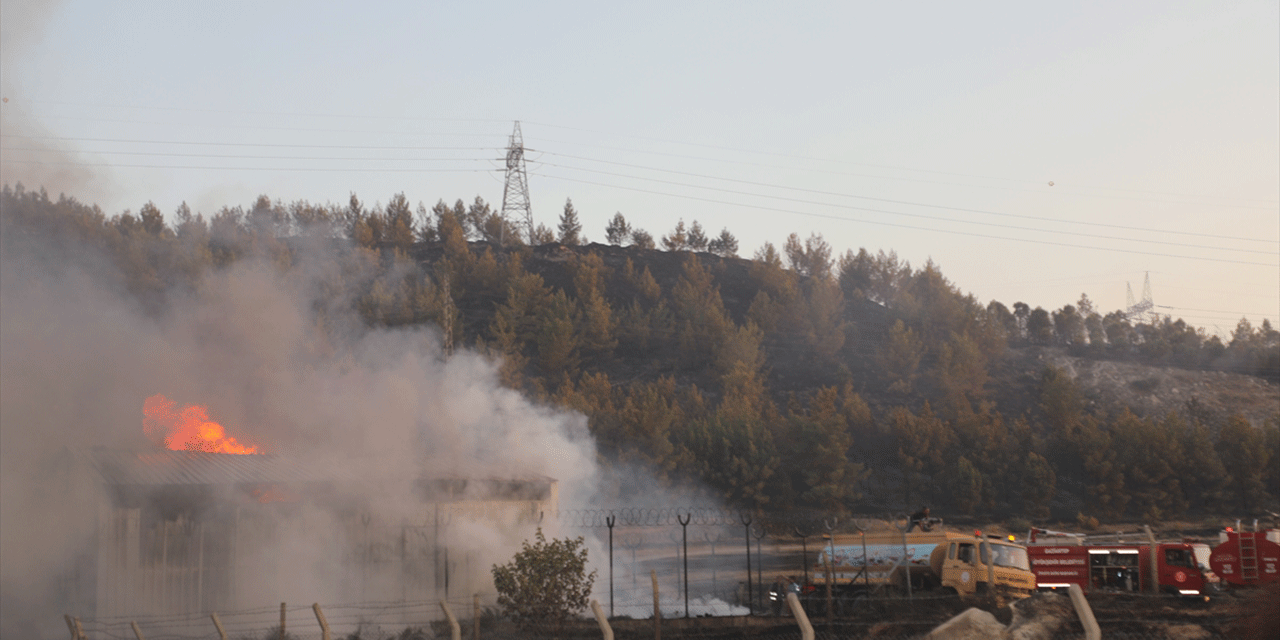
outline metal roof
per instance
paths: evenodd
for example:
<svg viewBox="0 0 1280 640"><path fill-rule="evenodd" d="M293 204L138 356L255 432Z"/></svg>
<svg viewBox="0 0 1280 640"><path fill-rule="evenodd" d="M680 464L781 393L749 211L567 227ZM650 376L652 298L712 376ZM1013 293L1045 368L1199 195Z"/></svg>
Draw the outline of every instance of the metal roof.
<svg viewBox="0 0 1280 640"><path fill-rule="evenodd" d="M292 457L269 454L234 454L156 449L143 451L95 447L76 451L75 455L83 460L109 485L232 485L266 483L354 482L358 479L356 473L339 465L328 464L322 465ZM418 480L431 482L470 481L493 484L512 483L555 484L555 479L538 475L502 478L486 476L468 478L456 473L421 474Z"/></svg>
<svg viewBox="0 0 1280 640"><path fill-rule="evenodd" d="M96 470L107 484L116 485L234 485L239 484L331 481L337 479L331 469L324 473L310 465L275 455L253 454L246 455L167 450L139 451L94 449L85 452L91 467Z"/></svg>

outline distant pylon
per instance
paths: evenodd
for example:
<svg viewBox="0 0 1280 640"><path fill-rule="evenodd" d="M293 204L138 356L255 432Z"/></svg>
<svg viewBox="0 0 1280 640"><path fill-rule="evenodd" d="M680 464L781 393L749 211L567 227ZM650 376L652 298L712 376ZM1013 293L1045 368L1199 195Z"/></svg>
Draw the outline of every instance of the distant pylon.
<svg viewBox="0 0 1280 640"><path fill-rule="evenodd" d="M506 164L505 185L501 214L502 222L501 241L505 246L505 236L507 225L523 230L531 246L533 242L534 226L532 217L520 122L516 121L510 138L506 156Z"/></svg>
<svg viewBox="0 0 1280 640"><path fill-rule="evenodd" d="M1153 322L1159 319L1159 314L1154 311L1154 306L1149 275L1148 271L1144 277L1144 283L1141 301L1135 302L1131 286L1126 282L1126 294L1127 307L1125 312L1128 319L1140 322L1148 320Z"/></svg>

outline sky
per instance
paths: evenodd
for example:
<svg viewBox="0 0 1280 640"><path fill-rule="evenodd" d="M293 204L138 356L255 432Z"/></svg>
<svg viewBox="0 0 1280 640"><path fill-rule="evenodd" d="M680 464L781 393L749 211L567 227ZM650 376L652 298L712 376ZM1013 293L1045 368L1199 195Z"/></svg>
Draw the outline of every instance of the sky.
<svg viewBox="0 0 1280 640"><path fill-rule="evenodd" d="M110 216L153 202L170 216L183 201L208 217L224 206L249 206L260 193L284 201L379 203L402 191L413 204L480 198L501 206L505 148L516 121L521 122L534 220L553 228L570 198L590 240L600 241L615 211L657 237L696 219L711 235L728 228L748 258L765 243L819 234L836 250L892 251L918 268L931 259L956 286L980 300L1058 309L1087 295L1101 313L1126 308L1128 288L1140 299L1147 276L1156 310L1225 337L1241 318L1280 320L1280 5L1275 2L980 3L762 2L524 3L81 2L1 1L2 48L0 178L97 204Z"/></svg>

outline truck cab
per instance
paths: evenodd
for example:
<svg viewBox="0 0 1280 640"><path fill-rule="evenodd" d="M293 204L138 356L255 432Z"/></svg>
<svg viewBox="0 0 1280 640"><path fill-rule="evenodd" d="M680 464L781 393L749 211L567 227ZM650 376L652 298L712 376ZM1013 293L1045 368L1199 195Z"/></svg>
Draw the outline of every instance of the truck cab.
<svg viewBox="0 0 1280 640"><path fill-rule="evenodd" d="M969 595L988 591L991 585L1016 593L1028 593L1035 588L1028 556L1025 548L999 539L974 537L961 537L949 541L935 549L931 561L943 587L962 595Z"/></svg>

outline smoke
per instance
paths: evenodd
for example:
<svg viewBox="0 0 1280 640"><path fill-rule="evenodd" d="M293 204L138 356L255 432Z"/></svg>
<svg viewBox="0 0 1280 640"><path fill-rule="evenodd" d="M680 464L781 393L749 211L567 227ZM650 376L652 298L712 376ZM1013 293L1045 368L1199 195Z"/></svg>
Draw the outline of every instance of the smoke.
<svg viewBox="0 0 1280 640"><path fill-rule="evenodd" d="M551 478L559 482L561 507L589 504L598 485L595 448L583 416L536 405L498 384L496 364L476 353L442 354L437 333L429 328L386 330L365 328L347 303L320 296L338 278L358 285L361 275L344 274L330 254L305 255L286 271L267 261L245 260L205 275L194 291L169 291L161 308L143 307L126 290L125 281L92 246L59 244L6 225L0 259L0 540L3 637L35 637L51 622L60 623L68 577L94 558L93 533L102 508L112 500L101 488L68 480L74 451L96 446L137 450L156 446L144 437L141 412L144 399L159 392L181 403L201 404L242 443L257 445L342 481L343 500L329 505L305 502L261 521L240 523L245 532L257 528L276 545L242 549L236 567L258 571L240 597L270 602L326 602L352 590L340 563L351 547L353 517L341 510L354 505L370 514L365 527L424 522L423 501L412 492L415 477ZM492 563L505 561L530 531L458 521L449 543L468 555L473 571L486 575ZM377 587L378 575L359 577Z"/></svg>
<svg viewBox="0 0 1280 640"><path fill-rule="evenodd" d="M0 4L0 97L0 141L6 149L0 156L0 184L24 184L37 189L43 187L54 193L76 193L83 197L101 199L110 195L112 188L109 178L83 164L84 157L67 143L54 139L49 130L41 124L29 91L22 79L36 75L25 72L33 51L43 40L48 24L65 3L45 0L3 0Z"/></svg>

